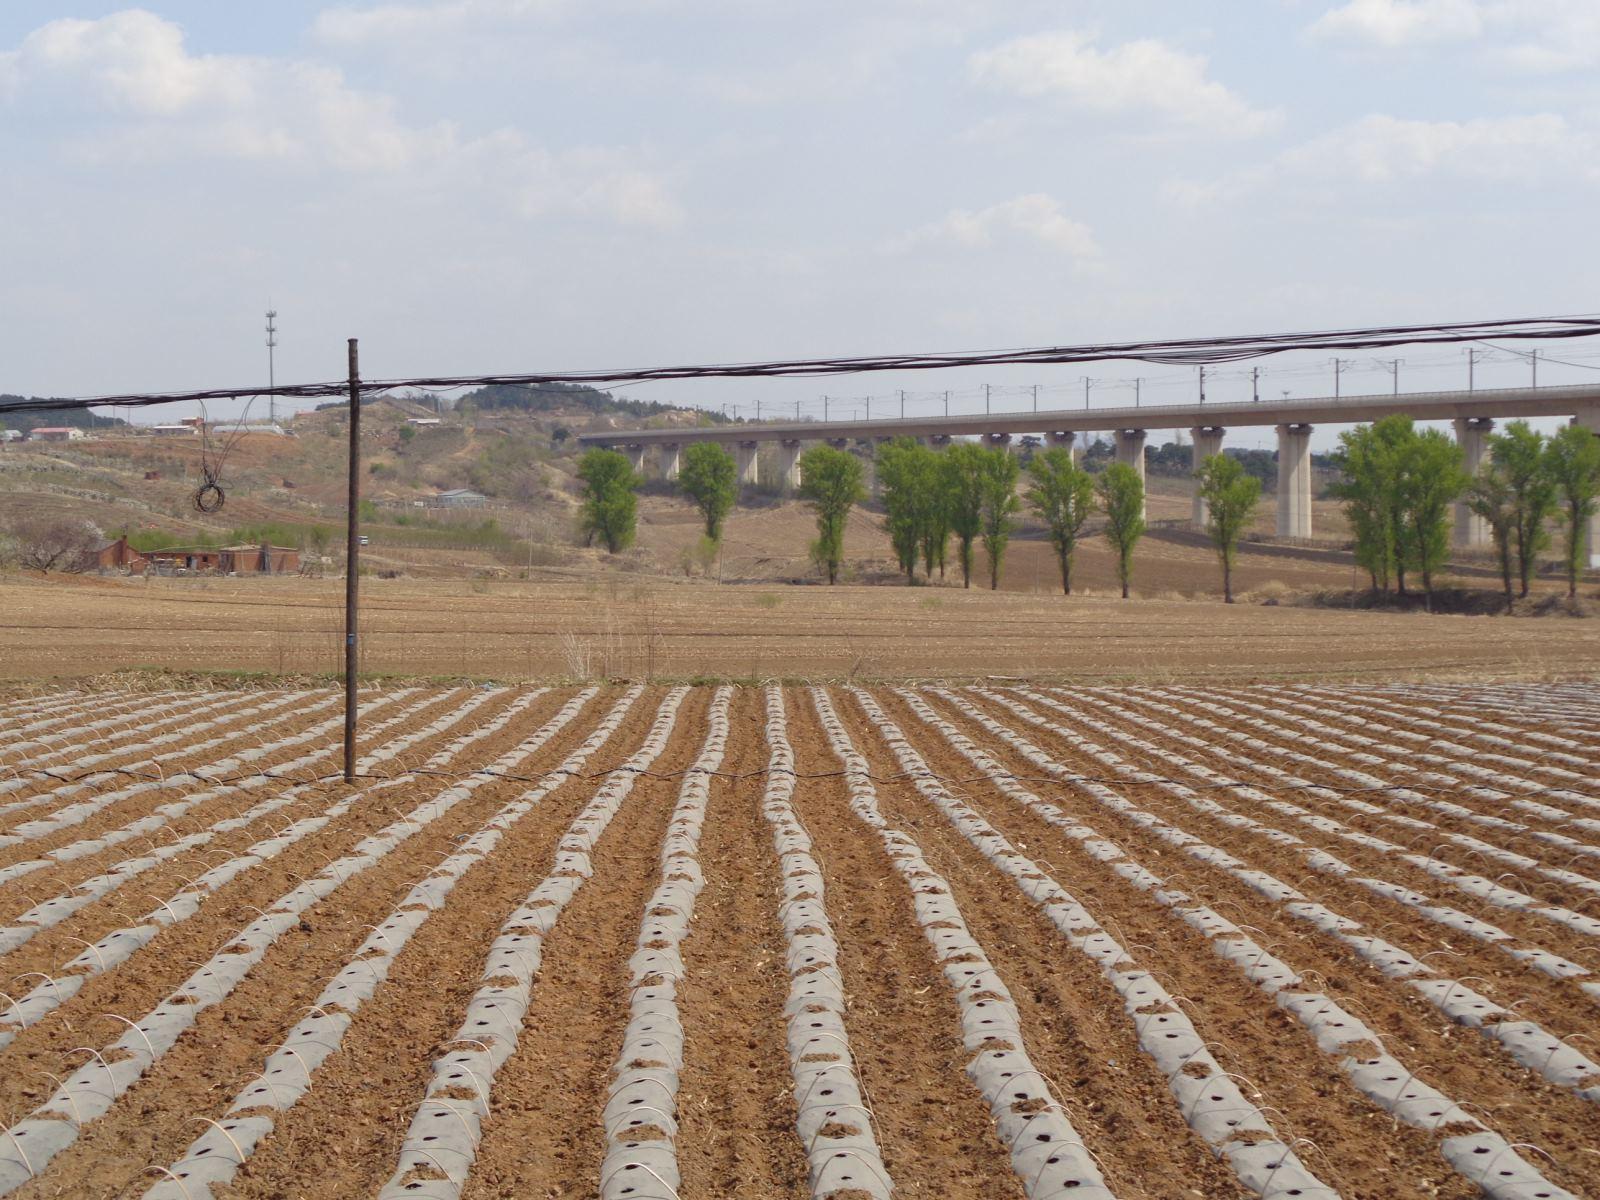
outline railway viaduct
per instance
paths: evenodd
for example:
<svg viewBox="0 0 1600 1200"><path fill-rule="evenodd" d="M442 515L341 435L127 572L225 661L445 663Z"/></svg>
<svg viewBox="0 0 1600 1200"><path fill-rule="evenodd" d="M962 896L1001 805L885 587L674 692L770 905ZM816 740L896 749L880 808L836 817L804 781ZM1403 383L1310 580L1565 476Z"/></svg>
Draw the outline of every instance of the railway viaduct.
<svg viewBox="0 0 1600 1200"><path fill-rule="evenodd" d="M717 442L734 448L742 482L755 482L758 448L767 443L777 447L780 478L787 490L799 485L799 460L804 443L873 445L906 435L934 445L974 435L990 445L1010 445L1022 435L1039 435L1049 444L1079 451L1080 434L1112 430L1117 458L1144 475L1147 430L1190 429L1194 466L1220 451L1228 428L1274 426L1278 440L1277 532L1280 537L1307 538L1312 535L1310 434L1317 424L1359 424L1400 412L1422 421L1451 420L1469 470L1476 470L1496 420L1564 416L1600 435L1600 386L1583 385L1107 408L841 421L738 424L693 429L608 430L579 435L580 445L621 449L641 472L647 450L655 448L662 477L675 479L682 447L699 441ZM1460 547L1484 546L1489 538L1482 522L1462 504L1457 505L1455 540ZM1588 532L1589 564L1600 567L1600 520L1597 516ZM1202 500L1195 496L1192 522L1203 529L1206 516Z"/></svg>

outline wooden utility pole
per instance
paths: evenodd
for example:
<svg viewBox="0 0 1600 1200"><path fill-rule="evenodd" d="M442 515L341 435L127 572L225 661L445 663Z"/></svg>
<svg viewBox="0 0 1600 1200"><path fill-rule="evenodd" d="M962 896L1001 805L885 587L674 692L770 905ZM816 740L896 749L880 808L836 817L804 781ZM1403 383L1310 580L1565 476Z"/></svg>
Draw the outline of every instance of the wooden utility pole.
<svg viewBox="0 0 1600 1200"><path fill-rule="evenodd" d="M358 340L352 337L348 341L349 407L347 565L345 620L345 647L344 778L347 783L354 783L356 778L357 686L358 674L357 632L358 626L360 459L360 396L358 354Z"/></svg>

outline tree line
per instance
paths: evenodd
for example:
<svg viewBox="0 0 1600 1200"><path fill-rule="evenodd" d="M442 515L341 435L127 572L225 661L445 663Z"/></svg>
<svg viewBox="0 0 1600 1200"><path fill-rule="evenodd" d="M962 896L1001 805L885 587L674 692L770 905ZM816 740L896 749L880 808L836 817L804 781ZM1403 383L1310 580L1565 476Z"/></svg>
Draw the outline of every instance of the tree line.
<svg viewBox="0 0 1600 1200"><path fill-rule="evenodd" d="M953 554L964 587L971 588L982 549L990 588L998 590L1009 542L1018 529L1024 502L1042 523L1058 565L1063 593L1071 595L1074 557L1092 515L1102 515L1123 598L1130 596L1134 550L1146 530L1144 480L1130 465L1114 463L1092 474L1063 447L1036 452L1026 466L1027 486L1018 494L1024 468L1008 449L958 441L938 450L907 437L881 444L875 461L888 538L908 583L945 576ZM838 581L844 558L844 537L851 510L867 497L866 472L860 456L821 444L802 454L800 495L815 512L817 536L809 547L812 560L831 585ZM592 448L580 458L578 472L585 493L580 527L613 554L632 544L636 529L636 491L642 482L624 453ZM1208 528L1220 556L1225 600L1233 602L1232 572L1239 539L1255 513L1262 485L1235 457L1219 454L1205 461L1196 477L1208 511ZM737 464L725 446L703 441L683 450L677 487L700 511L710 561L738 495Z"/></svg>
<svg viewBox="0 0 1600 1200"><path fill-rule="evenodd" d="M1507 603L1528 595L1538 555L1551 545L1556 526L1570 596L1576 597L1587 525L1600 507L1600 436L1571 424L1548 436L1517 420L1487 438L1487 451L1475 475L1465 469L1462 449L1442 430L1418 429L1410 417L1396 415L1342 433L1331 461L1341 475L1329 491L1341 503L1354 535L1354 554L1376 593L1405 596L1419 590L1431 611L1437 574L1449 559L1456 502L1464 503L1488 527ZM1041 523L1057 562L1064 594L1071 594L1074 556L1092 516L1101 515L1123 597L1129 596L1135 548L1145 531L1143 479L1130 466L1112 463L1093 473L1061 447L1036 451L1025 467L1006 448L959 442L937 449L903 437L879 446L875 463L890 544L908 583L959 569L964 587L972 586L981 549L989 587L998 589L1008 547L1025 504ZM851 509L866 498L866 471L860 456L822 444L802 455L800 496L812 506L818 527L810 556L831 584L837 582L844 559L844 535ZM1233 602L1232 578L1239 542L1254 516L1262 494L1261 472L1232 454L1207 458L1194 474L1221 570L1224 599ZM614 554L633 542L639 479L622 453L591 449L579 462L585 490L583 529ZM698 507L703 521L702 560L713 558L739 490L735 457L719 443L694 443L683 451L677 489Z"/></svg>
<svg viewBox="0 0 1600 1200"><path fill-rule="evenodd" d="M1517 596L1528 596L1538 554L1552 543L1550 524L1558 523L1569 598L1577 596L1587 522L1594 516L1600 494L1600 437L1580 425L1567 425L1547 437L1523 421L1511 421L1501 433L1488 435L1487 450L1476 473L1466 471L1462 448L1438 429L1418 430L1410 417L1395 415L1341 434L1336 461L1342 475L1329 491L1341 502L1355 536L1355 560L1367 571L1373 592L1405 596L1418 581L1427 607L1432 610L1435 575L1449 559L1454 506L1460 500L1485 523L1491 537L1508 610Z"/></svg>

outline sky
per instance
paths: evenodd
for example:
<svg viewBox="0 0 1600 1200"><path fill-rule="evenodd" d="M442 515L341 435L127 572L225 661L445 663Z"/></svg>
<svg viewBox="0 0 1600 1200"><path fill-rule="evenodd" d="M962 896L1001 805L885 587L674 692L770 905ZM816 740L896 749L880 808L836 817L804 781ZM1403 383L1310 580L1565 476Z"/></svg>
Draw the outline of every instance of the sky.
<svg viewBox="0 0 1600 1200"><path fill-rule="evenodd" d="M358 337L367 377L590 368L803 356L968 349L1595 312L1600 245L1590 231L1600 189L1600 5L1591 0L810 0L410 0L400 3L154 1L149 7L5 0L0 18L0 391L54 396L264 383L264 311L278 311L277 380L298 383L342 376L346 337ZM763 414L860 412L869 393L882 413L907 392L908 413L982 409L986 384L995 409L1082 404L1084 367L1059 366L818 380L650 384L627 395ZM1193 398L1195 373L1128 364L1090 366L1090 404L1158 402ZM1329 395L1334 367L1327 355L1263 361L1262 394ZM1401 388L1466 386L1464 350L1397 351ZM1587 382L1600 367L1600 344L1549 346L1540 382ZM1528 359L1483 346L1473 370L1477 387L1526 383ZM1369 354L1340 368L1345 393L1389 390L1392 370ZM1207 381L1208 399L1248 399L1250 370L1230 367Z"/></svg>

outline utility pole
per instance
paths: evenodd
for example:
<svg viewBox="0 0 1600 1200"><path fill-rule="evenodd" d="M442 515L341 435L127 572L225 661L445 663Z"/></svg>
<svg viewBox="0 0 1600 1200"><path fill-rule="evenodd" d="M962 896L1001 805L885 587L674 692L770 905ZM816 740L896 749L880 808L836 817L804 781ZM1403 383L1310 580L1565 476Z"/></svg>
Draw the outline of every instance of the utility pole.
<svg viewBox="0 0 1600 1200"><path fill-rule="evenodd" d="M801 419L801 402L796 399L795 406L795 420L798 424Z"/></svg>
<svg viewBox="0 0 1600 1200"><path fill-rule="evenodd" d="M1475 391L1475 366L1476 352L1475 348L1468 347L1467 353L1469 370L1469 392Z"/></svg>
<svg viewBox="0 0 1600 1200"><path fill-rule="evenodd" d="M1084 376L1082 381L1084 385L1085 407L1086 411L1090 406L1090 400L1091 380L1088 376Z"/></svg>
<svg viewBox="0 0 1600 1200"><path fill-rule="evenodd" d="M1199 402L1202 406L1205 402L1205 375L1206 369L1204 365L1198 367L1199 395Z"/></svg>
<svg viewBox="0 0 1600 1200"><path fill-rule="evenodd" d="M1402 364L1404 360L1396 358L1390 361L1390 368L1392 376L1392 394L1398 396L1399 392L1398 383L1398 376L1399 368Z"/></svg>
<svg viewBox="0 0 1600 1200"><path fill-rule="evenodd" d="M759 398L756 402L756 420L758 423L761 419L761 402Z"/></svg>
<svg viewBox="0 0 1600 1200"><path fill-rule="evenodd" d="M1135 377L1135 408L1140 407L1142 386L1142 378Z"/></svg>
<svg viewBox="0 0 1600 1200"><path fill-rule="evenodd" d="M360 385L357 338L348 340L349 406L347 565L345 616L345 646L344 777L346 783L353 784L356 779L356 755L358 656L359 513L360 495Z"/></svg>
<svg viewBox="0 0 1600 1200"><path fill-rule="evenodd" d="M985 414L988 415L990 411L990 386L986 383L984 386L985 402Z"/></svg>
<svg viewBox="0 0 1600 1200"><path fill-rule="evenodd" d="M1258 384L1259 378L1259 366L1252 367L1252 403L1259 403L1259 388Z"/></svg>
<svg viewBox="0 0 1600 1200"><path fill-rule="evenodd" d="M1537 388L1538 384L1537 379L1538 362L1539 350L1533 350L1530 356L1532 372L1532 381L1531 386Z"/></svg>
<svg viewBox="0 0 1600 1200"><path fill-rule="evenodd" d="M866 420L870 423L871 417L871 398L869 394L865 399Z"/></svg>
<svg viewBox="0 0 1600 1200"><path fill-rule="evenodd" d="M829 401L829 397L825 394L822 398L824 409L824 422L828 422Z"/></svg>
<svg viewBox="0 0 1600 1200"><path fill-rule="evenodd" d="M274 353L277 345L275 320L278 314L270 306L266 316L267 320L266 331L267 336L266 343L269 353L269 421L276 425L275 400L275 368Z"/></svg>
<svg viewBox="0 0 1600 1200"><path fill-rule="evenodd" d="M1032 386L1033 411L1038 412L1038 402L1039 386L1036 384Z"/></svg>
<svg viewBox="0 0 1600 1200"><path fill-rule="evenodd" d="M950 391L946 390L944 393L944 414L947 418L949 414Z"/></svg>
<svg viewBox="0 0 1600 1200"><path fill-rule="evenodd" d="M1335 383L1334 394L1335 400L1341 397L1341 375L1343 368L1354 364L1352 360L1344 360L1336 357L1331 361L1334 368L1334 379Z"/></svg>
<svg viewBox="0 0 1600 1200"><path fill-rule="evenodd" d="M900 416L903 421L905 417L905 393L904 389L900 389L899 393L900 409Z"/></svg>

